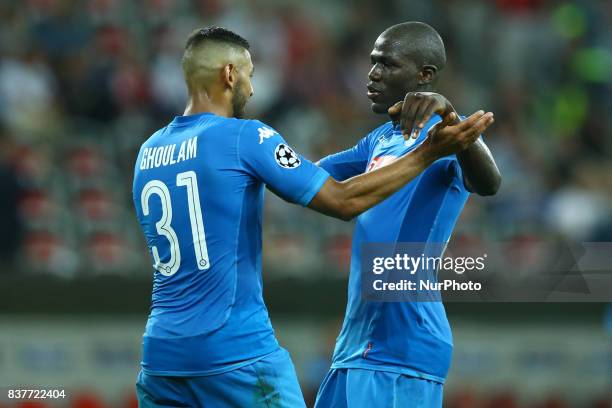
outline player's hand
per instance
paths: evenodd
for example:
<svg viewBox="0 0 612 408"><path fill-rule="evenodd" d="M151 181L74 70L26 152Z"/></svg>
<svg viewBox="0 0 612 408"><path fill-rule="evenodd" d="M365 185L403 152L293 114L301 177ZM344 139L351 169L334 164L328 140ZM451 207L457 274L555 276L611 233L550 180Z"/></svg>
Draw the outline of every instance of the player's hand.
<svg viewBox="0 0 612 408"><path fill-rule="evenodd" d="M478 138L494 121L494 117L493 113L480 110L476 112L466 119L460 122L456 113L452 111L443 117L443 121L434 126L431 130L428 137L423 143L421 148L427 150L436 157L442 157L458 153L473 144Z"/></svg>
<svg viewBox="0 0 612 408"><path fill-rule="evenodd" d="M445 117L452 112L455 112L449 101L443 96L439 94L431 92L410 92L406 94L404 101L394 104L388 111L389 116L396 121L399 119L401 129L405 139L409 139L410 137L417 138L425 125L432 115L436 113L442 117Z"/></svg>

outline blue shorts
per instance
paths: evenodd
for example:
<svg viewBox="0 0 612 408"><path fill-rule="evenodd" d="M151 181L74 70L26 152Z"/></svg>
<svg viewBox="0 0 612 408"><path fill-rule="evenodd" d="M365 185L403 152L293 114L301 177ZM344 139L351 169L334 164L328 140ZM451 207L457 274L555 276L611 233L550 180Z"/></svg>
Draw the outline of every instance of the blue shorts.
<svg viewBox="0 0 612 408"><path fill-rule="evenodd" d="M305 403L289 353L284 349L279 349L254 363L228 372L214 375L191 377L171 377L147 375L141 371L136 386L139 408L186 407L195 408L199 407L212 408L272 407L279 408L305 408Z"/></svg>
<svg viewBox="0 0 612 408"><path fill-rule="evenodd" d="M443 384L428 380L391 372L356 368L354 369L331 369L323 380L316 398L315 408L377 408L398 407L421 408L441 408L443 397Z"/></svg>

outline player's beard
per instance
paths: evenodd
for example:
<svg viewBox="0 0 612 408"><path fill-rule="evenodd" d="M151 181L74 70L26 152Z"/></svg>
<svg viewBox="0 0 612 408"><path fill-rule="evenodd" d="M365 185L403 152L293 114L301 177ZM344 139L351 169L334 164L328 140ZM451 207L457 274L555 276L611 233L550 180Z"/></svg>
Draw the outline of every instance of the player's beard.
<svg viewBox="0 0 612 408"><path fill-rule="evenodd" d="M236 90L232 96L232 100L231 100L233 111L233 117L240 119L244 117L245 113L245 109L247 101L247 97L245 93L242 92L242 81L238 80L236 84Z"/></svg>

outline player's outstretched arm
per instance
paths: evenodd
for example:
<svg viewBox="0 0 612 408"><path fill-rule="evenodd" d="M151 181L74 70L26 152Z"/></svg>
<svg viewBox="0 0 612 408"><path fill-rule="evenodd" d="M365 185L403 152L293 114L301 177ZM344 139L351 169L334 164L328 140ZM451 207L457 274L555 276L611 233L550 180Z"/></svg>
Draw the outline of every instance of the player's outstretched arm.
<svg viewBox="0 0 612 408"><path fill-rule="evenodd" d="M399 102L389 109L389 115L393 118L400 121L400 125L405 138L416 137L434 113L443 117L455 111L451 103L442 95L430 92L411 92L406 94L404 102ZM456 154L457 158L462 170L465 184L468 190L482 196L493 195L498 191L501 183L501 174L489 149L481 139L477 139L474 143ZM458 115L454 121L459 122Z"/></svg>
<svg viewBox="0 0 612 408"><path fill-rule="evenodd" d="M462 122L452 124L457 118L456 114L452 113L444 117L444 121L436 127L422 144L411 153L402 157L389 165L368 173L359 175L342 182L338 182L329 177L308 206L316 211L345 220L351 219L384 200L416 177L434 161L439 158L462 151L474 142L485 129L493 123L493 114L478 111Z"/></svg>

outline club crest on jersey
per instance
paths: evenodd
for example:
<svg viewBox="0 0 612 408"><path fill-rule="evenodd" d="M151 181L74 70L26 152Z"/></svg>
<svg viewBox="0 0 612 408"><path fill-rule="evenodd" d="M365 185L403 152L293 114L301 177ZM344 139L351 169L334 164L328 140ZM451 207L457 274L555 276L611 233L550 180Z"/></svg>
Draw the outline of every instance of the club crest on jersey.
<svg viewBox="0 0 612 408"><path fill-rule="evenodd" d="M276 148L274 153L275 155L275 159L278 165L284 168L292 169L298 167L301 163L300 159L294 151L290 147L286 145L281 143Z"/></svg>
<svg viewBox="0 0 612 408"><path fill-rule="evenodd" d="M257 129L259 134L259 144L262 144L264 140L269 138L275 134L277 134L277 132L269 128L265 127L261 127Z"/></svg>

